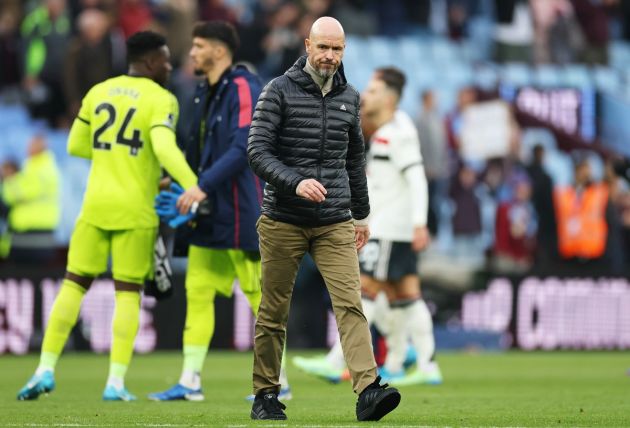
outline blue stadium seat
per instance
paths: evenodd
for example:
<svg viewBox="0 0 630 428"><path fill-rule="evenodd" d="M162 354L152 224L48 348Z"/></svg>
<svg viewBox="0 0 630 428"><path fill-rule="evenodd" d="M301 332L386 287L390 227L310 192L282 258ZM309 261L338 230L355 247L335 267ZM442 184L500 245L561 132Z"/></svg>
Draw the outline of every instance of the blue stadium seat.
<svg viewBox="0 0 630 428"><path fill-rule="evenodd" d="M462 62L453 62L446 67L443 73L440 73L448 84L449 85L454 87L459 88L471 85L474 83L474 75L473 71L471 67L468 63Z"/></svg>
<svg viewBox="0 0 630 428"><path fill-rule="evenodd" d="M365 38L349 35L346 38L346 47L345 47L343 60L344 64L349 63L357 63L365 61L364 56L365 58L366 47L367 43Z"/></svg>
<svg viewBox="0 0 630 428"><path fill-rule="evenodd" d="M569 86L580 88L591 87L593 83L587 67L581 65L574 64L570 65L567 65L561 73L561 82Z"/></svg>
<svg viewBox="0 0 630 428"><path fill-rule="evenodd" d="M559 69L554 66L547 65L537 67L534 71L534 83L542 87L557 87L563 84L560 73Z"/></svg>
<svg viewBox="0 0 630 428"><path fill-rule="evenodd" d="M25 106L19 105L14 105L0 104L0 128L4 129L5 127L10 126L27 126L31 121L29 114Z"/></svg>
<svg viewBox="0 0 630 428"><path fill-rule="evenodd" d="M496 88L499 78L499 73L496 67L489 65L481 65L475 69L474 74L474 84L485 90L490 90Z"/></svg>
<svg viewBox="0 0 630 428"><path fill-rule="evenodd" d="M527 65L520 63L507 63L502 67L501 74L501 80L508 83L518 86L522 86L531 85L533 82L533 78L531 70Z"/></svg>
<svg viewBox="0 0 630 428"><path fill-rule="evenodd" d="M430 57L430 53L427 47L427 44L417 37L401 37L398 41L398 51L402 60L403 60L405 64L416 65L426 64Z"/></svg>
<svg viewBox="0 0 630 428"><path fill-rule="evenodd" d="M563 152L558 150L554 150L552 151L547 151L544 162L545 169L550 175L555 186L563 186L570 185L573 181L573 164L570 156Z"/></svg>
<svg viewBox="0 0 630 428"><path fill-rule="evenodd" d="M621 85L621 81L619 73L615 70L607 67L597 66L592 69L592 75L596 88L602 91L611 92L615 92L619 90Z"/></svg>
<svg viewBox="0 0 630 428"><path fill-rule="evenodd" d="M436 62L445 63L450 63L458 60L462 58L462 56L459 47L455 43L451 42L444 38L433 38L430 43L430 48L433 58Z"/></svg>
<svg viewBox="0 0 630 428"><path fill-rule="evenodd" d="M368 44L367 57L364 54L363 58L371 64L373 68L384 66L396 65L396 62L400 62L400 57L398 53L398 44L389 38L381 37L371 37Z"/></svg>
<svg viewBox="0 0 630 428"><path fill-rule="evenodd" d="M630 43L618 41L614 41L609 44L608 52L609 50L610 65L614 68L620 71L626 71L630 66Z"/></svg>

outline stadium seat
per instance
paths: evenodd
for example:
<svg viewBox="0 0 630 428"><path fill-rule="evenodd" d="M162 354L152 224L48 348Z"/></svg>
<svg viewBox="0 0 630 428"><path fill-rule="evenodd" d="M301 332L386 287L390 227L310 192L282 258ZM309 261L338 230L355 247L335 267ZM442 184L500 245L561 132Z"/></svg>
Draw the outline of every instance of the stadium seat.
<svg viewBox="0 0 630 428"><path fill-rule="evenodd" d="M608 52L609 50L609 57L610 65L617 70L622 71L626 71L630 66L630 43L618 41L614 41L609 44Z"/></svg>
<svg viewBox="0 0 630 428"><path fill-rule="evenodd" d="M25 106L19 105L14 105L0 104L0 128L4 129L5 127L10 126L27 126L31 121L29 114Z"/></svg>
<svg viewBox="0 0 630 428"><path fill-rule="evenodd" d="M562 81L560 71L554 66L548 65L540 66L534 69L534 83L539 86L544 87L555 87L562 86L564 82Z"/></svg>
<svg viewBox="0 0 630 428"><path fill-rule="evenodd" d="M593 80L597 89L608 92L614 92L618 91L621 85L621 81L620 76L616 70L607 67L597 66L592 69Z"/></svg>
<svg viewBox="0 0 630 428"><path fill-rule="evenodd" d="M567 65L561 73L561 82L566 85L578 88L592 87L593 83L587 67L580 65L572 64L574 65Z"/></svg>
<svg viewBox="0 0 630 428"><path fill-rule="evenodd" d="M524 86L529 85L533 83L533 78L531 70L527 65L520 63L507 63L502 67L501 72L501 80L507 83L512 84L518 86Z"/></svg>
<svg viewBox="0 0 630 428"><path fill-rule="evenodd" d="M493 66L489 64L484 64L479 66L474 70L474 74L473 76L475 85L485 90L491 90L497 87L499 77L499 73L497 67Z"/></svg>
<svg viewBox="0 0 630 428"><path fill-rule="evenodd" d="M369 62L373 68L384 66L396 65L400 57L398 53L398 44L385 37L371 37L368 44L367 59L364 55L364 61L369 58Z"/></svg>

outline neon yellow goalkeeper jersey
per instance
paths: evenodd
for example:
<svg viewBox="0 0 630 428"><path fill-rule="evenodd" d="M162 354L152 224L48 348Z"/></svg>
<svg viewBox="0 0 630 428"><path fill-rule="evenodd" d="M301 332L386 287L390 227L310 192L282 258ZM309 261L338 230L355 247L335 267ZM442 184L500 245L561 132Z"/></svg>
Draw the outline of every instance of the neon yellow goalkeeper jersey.
<svg viewBox="0 0 630 428"><path fill-rule="evenodd" d="M92 159L92 164L79 218L102 229L114 230L156 227L159 222L154 210L154 199L157 193L161 174L160 163L164 165L168 172L186 189L197 183L196 177L187 164L182 153L176 146L174 131L178 114L178 102L172 94L148 78L127 76L119 76L95 85L83 99L81 108L71 130L68 143L69 154Z"/></svg>

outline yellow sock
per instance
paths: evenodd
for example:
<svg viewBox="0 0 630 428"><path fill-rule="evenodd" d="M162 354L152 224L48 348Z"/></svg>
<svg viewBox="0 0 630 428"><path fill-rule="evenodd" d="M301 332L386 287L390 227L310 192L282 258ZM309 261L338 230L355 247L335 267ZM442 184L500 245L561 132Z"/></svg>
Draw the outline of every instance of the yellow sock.
<svg viewBox="0 0 630 428"><path fill-rule="evenodd" d="M110 377L125 378L126 370L130 363L133 353L134 342L139 325L140 305L140 293L136 291L116 291L115 296L115 308L112 325L112 343L110 357Z"/></svg>
<svg viewBox="0 0 630 428"><path fill-rule="evenodd" d="M69 334L76 322L79 314L81 303L86 291L83 287L65 278L60 290L55 300L49 318L43 341L39 367L43 369L54 370L56 364L59 357L63 350Z"/></svg>
<svg viewBox="0 0 630 428"><path fill-rule="evenodd" d="M201 372L207 351L214 331L215 323L215 316L214 305L215 291L205 284L197 286L189 283L186 290L187 296L187 304L186 321L183 339L183 349L184 355L183 370L191 372Z"/></svg>

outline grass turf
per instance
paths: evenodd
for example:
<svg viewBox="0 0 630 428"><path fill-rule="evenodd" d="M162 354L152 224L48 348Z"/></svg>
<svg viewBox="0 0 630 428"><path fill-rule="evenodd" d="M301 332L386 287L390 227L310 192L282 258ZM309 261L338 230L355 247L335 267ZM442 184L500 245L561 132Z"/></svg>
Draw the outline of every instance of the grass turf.
<svg viewBox="0 0 630 428"><path fill-rule="evenodd" d="M0 356L0 426L64 426L71 427L94 426L122 427L127 426L182 427L209 426L370 426L356 422L354 408L356 399L348 383L332 385L306 375L289 365L289 373L294 399L287 402L288 422L254 422L249 419L250 404L243 399L250 389L252 353L210 352L202 376L206 401L201 403L185 402L153 403L145 398L148 393L165 389L177 381L181 364L179 353L158 353L136 356L127 378L127 387L140 398L134 403L107 403L100 401L108 366L107 356L70 353L62 357L57 368L57 389L51 394L30 402L19 402L14 398L37 364L37 356ZM503 354L441 354L439 361L446 380L442 386L418 386L401 388L402 404L377 425L386 426L630 426L630 379L625 373L630 364L629 354L620 352L548 353L527 353L512 352ZM300 353L290 350L289 357Z"/></svg>

